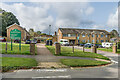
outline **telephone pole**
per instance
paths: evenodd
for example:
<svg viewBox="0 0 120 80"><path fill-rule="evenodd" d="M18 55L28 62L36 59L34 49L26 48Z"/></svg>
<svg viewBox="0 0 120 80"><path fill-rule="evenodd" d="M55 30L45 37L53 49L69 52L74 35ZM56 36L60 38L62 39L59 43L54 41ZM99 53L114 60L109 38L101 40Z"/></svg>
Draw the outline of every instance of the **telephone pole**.
<svg viewBox="0 0 120 80"><path fill-rule="evenodd" d="M50 36L51 30L51 25L49 25L49 36ZM49 38L49 47L50 45L50 37Z"/></svg>
<svg viewBox="0 0 120 80"><path fill-rule="evenodd" d="M49 36L51 32L51 25L49 25Z"/></svg>

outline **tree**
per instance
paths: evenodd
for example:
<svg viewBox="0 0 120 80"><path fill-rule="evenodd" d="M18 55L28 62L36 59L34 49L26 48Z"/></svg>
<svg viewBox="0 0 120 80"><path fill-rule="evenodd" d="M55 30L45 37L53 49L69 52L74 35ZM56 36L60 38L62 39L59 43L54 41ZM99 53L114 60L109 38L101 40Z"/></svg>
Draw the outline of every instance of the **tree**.
<svg viewBox="0 0 120 80"><path fill-rule="evenodd" d="M7 32L6 27L7 27L15 23L17 23L19 26L20 24L18 20L14 14L10 12L6 12L4 9L3 11L0 7L0 19L2 23L2 25L0 25L0 30L2 27L2 31L0 32L2 32L2 36L6 36L7 34Z"/></svg>
<svg viewBox="0 0 120 80"><path fill-rule="evenodd" d="M117 31L118 30L112 30L110 33L110 37L113 38L114 37L118 37L119 35Z"/></svg>
<svg viewBox="0 0 120 80"><path fill-rule="evenodd" d="M41 33L41 31L37 31L37 34L40 35Z"/></svg>
<svg viewBox="0 0 120 80"><path fill-rule="evenodd" d="M34 29L32 28L29 29L30 36L34 36Z"/></svg>
<svg viewBox="0 0 120 80"><path fill-rule="evenodd" d="M46 33L42 33L39 35L48 35Z"/></svg>

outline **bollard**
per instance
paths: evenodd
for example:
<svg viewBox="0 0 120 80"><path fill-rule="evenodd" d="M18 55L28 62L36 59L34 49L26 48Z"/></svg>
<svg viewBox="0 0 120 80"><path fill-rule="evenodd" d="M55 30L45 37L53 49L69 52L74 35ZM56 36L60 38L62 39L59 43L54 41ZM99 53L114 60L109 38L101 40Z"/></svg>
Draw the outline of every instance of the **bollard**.
<svg viewBox="0 0 120 80"><path fill-rule="evenodd" d="M30 53L34 55L35 55L35 43L30 43Z"/></svg>
<svg viewBox="0 0 120 80"><path fill-rule="evenodd" d="M92 53L97 53L97 49L96 46L93 46L92 49Z"/></svg>
<svg viewBox="0 0 120 80"><path fill-rule="evenodd" d="M74 54L74 44L72 47L72 51Z"/></svg>
<svg viewBox="0 0 120 80"><path fill-rule="evenodd" d="M115 45L113 45L112 49L113 47L113 53L117 53L117 46Z"/></svg>
<svg viewBox="0 0 120 80"><path fill-rule="evenodd" d="M57 55L61 53L61 47L60 43L56 43L55 46L55 54L57 54Z"/></svg>
<svg viewBox="0 0 120 80"><path fill-rule="evenodd" d="M7 52L7 41L6 43L6 54Z"/></svg>
<svg viewBox="0 0 120 80"><path fill-rule="evenodd" d="M83 49L83 52L85 52L84 47L84 45L82 49Z"/></svg>

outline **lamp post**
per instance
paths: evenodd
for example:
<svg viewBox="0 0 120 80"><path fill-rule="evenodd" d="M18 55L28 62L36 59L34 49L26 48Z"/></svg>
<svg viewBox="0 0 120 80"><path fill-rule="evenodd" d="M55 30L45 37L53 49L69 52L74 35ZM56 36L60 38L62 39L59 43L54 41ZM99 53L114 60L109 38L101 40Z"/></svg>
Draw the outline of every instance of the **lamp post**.
<svg viewBox="0 0 120 80"><path fill-rule="evenodd" d="M49 47L50 45L50 35L51 29L51 25L49 25Z"/></svg>

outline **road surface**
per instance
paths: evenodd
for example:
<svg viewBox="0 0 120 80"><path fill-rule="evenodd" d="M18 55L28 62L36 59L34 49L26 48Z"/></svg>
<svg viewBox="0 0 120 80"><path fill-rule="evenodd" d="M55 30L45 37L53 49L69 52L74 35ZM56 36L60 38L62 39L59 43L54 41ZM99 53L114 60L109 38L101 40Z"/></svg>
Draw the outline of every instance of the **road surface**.
<svg viewBox="0 0 120 80"><path fill-rule="evenodd" d="M100 67L96 67L82 68L72 68L56 69L38 69L32 70L34 69L24 70L19 70L14 72L10 72L4 73L2 75L3 78L30 78L34 79L41 78L118 78L118 55L113 53L98 51L98 54L100 54L104 55L108 57L112 60L113 63L109 65ZM79 49L81 47L74 47ZM89 49L88 51L90 51Z"/></svg>

